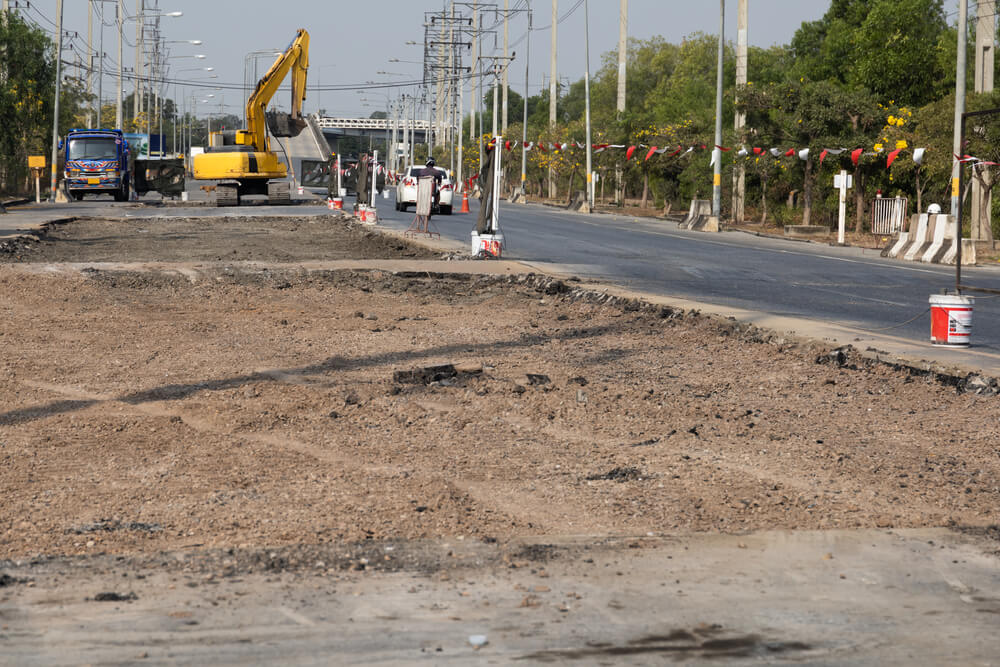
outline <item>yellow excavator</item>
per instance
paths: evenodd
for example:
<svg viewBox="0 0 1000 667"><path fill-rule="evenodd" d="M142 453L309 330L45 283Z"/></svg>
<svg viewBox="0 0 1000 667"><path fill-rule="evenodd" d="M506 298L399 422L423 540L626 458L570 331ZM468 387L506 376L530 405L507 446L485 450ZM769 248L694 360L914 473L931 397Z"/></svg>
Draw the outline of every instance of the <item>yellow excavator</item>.
<svg viewBox="0 0 1000 667"><path fill-rule="evenodd" d="M271 149L269 133L275 137L295 137L307 126L301 112L306 93L309 35L305 29L299 29L295 38L258 82L246 105L247 129L212 132L205 152L194 157L193 174L196 180L216 180L215 194L217 206L236 206L243 195L267 195L270 204L281 204L290 202L290 184L285 179L287 175L286 166ZM267 112L267 106L288 73L291 73L291 113Z"/></svg>

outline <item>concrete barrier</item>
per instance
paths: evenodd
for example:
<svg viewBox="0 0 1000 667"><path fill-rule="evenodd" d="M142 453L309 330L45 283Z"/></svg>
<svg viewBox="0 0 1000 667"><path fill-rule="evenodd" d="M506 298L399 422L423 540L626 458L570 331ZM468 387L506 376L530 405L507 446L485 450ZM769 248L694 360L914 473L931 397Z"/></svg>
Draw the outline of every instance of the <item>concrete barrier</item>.
<svg viewBox="0 0 1000 667"><path fill-rule="evenodd" d="M910 231L901 233L899 237L885 252L885 256L909 261L940 264L954 264L957 259L957 246L954 236L954 220L950 215L921 213L911 216L909 227ZM962 239L962 265L972 265L976 263L976 246L970 239Z"/></svg>
<svg viewBox="0 0 1000 667"><path fill-rule="evenodd" d="M719 222L717 218L712 218L712 202L708 200L692 200L688 215L679 225L679 227L691 230L700 231L719 231Z"/></svg>

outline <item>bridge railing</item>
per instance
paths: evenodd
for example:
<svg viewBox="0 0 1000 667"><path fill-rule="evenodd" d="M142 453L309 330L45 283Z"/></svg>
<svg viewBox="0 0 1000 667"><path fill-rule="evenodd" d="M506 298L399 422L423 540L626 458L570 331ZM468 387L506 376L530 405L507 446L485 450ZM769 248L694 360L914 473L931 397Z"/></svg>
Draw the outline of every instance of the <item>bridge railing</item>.
<svg viewBox="0 0 1000 667"><path fill-rule="evenodd" d="M317 121L320 128L327 129L353 129L382 130L391 129L392 125L388 119L319 117ZM397 123L397 128L410 129L411 127L419 131L426 131L429 127L429 122L425 120L418 120L402 119Z"/></svg>

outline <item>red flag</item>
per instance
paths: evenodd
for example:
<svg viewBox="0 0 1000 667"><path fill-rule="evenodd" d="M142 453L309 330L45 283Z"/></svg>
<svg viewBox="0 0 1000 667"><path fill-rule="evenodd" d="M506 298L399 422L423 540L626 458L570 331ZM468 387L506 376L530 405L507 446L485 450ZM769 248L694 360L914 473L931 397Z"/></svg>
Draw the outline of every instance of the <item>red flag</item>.
<svg viewBox="0 0 1000 667"><path fill-rule="evenodd" d="M727 152L731 151L731 148L727 148L722 146L716 145L715 147L723 152Z"/></svg>
<svg viewBox="0 0 1000 667"><path fill-rule="evenodd" d="M636 149L636 146L632 145L634 146L629 146L626 153L626 161L629 161L631 158Z"/></svg>
<svg viewBox="0 0 1000 667"><path fill-rule="evenodd" d="M898 156L903 149L897 149L892 151L888 154L887 161L887 169L890 168L892 164Z"/></svg>
<svg viewBox="0 0 1000 667"><path fill-rule="evenodd" d="M753 153L758 156L762 154L764 151L764 149L759 147L754 147L753 149Z"/></svg>
<svg viewBox="0 0 1000 667"><path fill-rule="evenodd" d="M828 154L828 150L825 149L821 152L819 162L820 166L822 166L823 162Z"/></svg>
<svg viewBox="0 0 1000 667"><path fill-rule="evenodd" d="M675 151L670 154L671 157L678 155L683 149L683 147L679 145Z"/></svg>
<svg viewBox="0 0 1000 667"><path fill-rule="evenodd" d="M784 155L788 157L794 156L796 152L794 148L790 148Z"/></svg>
<svg viewBox="0 0 1000 667"><path fill-rule="evenodd" d="M506 140L505 143L505 150L509 152L511 149L512 143L510 140Z"/></svg>
<svg viewBox="0 0 1000 667"><path fill-rule="evenodd" d="M646 156L644 161L648 161L652 156L653 154L657 152L657 146L652 146L648 152Z"/></svg>
<svg viewBox="0 0 1000 667"><path fill-rule="evenodd" d="M863 152L863 149L855 149L851 154L852 161L854 166L858 166L859 160Z"/></svg>
<svg viewBox="0 0 1000 667"><path fill-rule="evenodd" d="M537 144L537 148L543 152L547 152L547 149L545 145L540 141Z"/></svg>

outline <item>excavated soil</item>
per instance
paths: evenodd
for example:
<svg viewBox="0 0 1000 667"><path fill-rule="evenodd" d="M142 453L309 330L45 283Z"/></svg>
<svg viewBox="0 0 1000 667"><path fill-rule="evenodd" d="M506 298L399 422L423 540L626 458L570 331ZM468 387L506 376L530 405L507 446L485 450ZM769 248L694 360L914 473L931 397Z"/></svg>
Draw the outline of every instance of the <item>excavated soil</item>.
<svg viewBox="0 0 1000 667"><path fill-rule="evenodd" d="M961 392L936 380L694 314L593 299L576 286L533 278L493 278L376 272L256 272L222 267L196 281L162 273L93 271L67 276L0 266L0 345L0 498L0 559L50 555L137 554L184 548L246 548L464 536L488 541L527 537L870 527L985 526L995 522L1000 496L1000 412L997 398ZM226 259L216 241L198 250L203 224L190 221L158 231L156 222L86 222L86 237L46 238L40 257L103 258L108 236L129 230L112 259L169 258L190 250ZM276 221L286 238L302 235L296 251L255 235L237 257L334 253L316 235L334 231L315 225Z"/></svg>
<svg viewBox="0 0 1000 667"><path fill-rule="evenodd" d="M0 245L0 262L157 262L226 261L290 262L311 260L433 258L439 254L400 239L380 234L339 214L296 217L145 218L83 219L48 227L37 242L20 240Z"/></svg>

